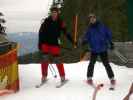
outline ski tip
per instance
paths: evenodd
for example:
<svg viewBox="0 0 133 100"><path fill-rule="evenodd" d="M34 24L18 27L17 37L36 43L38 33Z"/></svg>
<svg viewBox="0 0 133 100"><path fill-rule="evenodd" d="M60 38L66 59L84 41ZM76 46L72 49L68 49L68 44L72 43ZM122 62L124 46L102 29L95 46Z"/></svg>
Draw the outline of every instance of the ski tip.
<svg viewBox="0 0 133 100"><path fill-rule="evenodd" d="M35 88L40 88L40 86L38 85L36 85Z"/></svg>
<svg viewBox="0 0 133 100"><path fill-rule="evenodd" d="M56 86L56 88L60 88L62 86Z"/></svg>
<svg viewBox="0 0 133 100"><path fill-rule="evenodd" d="M113 87L109 88L109 90L114 91L115 89L116 88L111 88Z"/></svg>
<svg viewBox="0 0 133 100"><path fill-rule="evenodd" d="M56 86L56 88L60 88L66 84L69 80L67 79L66 78L65 82L61 83L60 84Z"/></svg>
<svg viewBox="0 0 133 100"><path fill-rule="evenodd" d="M57 78L57 75L55 75L54 78Z"/></svg>

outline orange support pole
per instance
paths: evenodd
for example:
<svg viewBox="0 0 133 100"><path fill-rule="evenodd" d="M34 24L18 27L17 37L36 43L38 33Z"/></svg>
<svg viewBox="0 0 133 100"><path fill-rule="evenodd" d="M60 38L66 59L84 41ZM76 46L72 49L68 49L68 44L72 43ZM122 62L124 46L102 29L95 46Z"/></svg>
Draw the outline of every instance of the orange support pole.
<svg viewBox="0 0 133 100"><path fill-rule="evenodd" d="M77 41L77 37L78 29L78 15L75 15L74 18L74 23L73 36L74 39L73 39L75 44ZM75 49L76 47L76 45L74 44L73 43L74 47Z"/></svg>

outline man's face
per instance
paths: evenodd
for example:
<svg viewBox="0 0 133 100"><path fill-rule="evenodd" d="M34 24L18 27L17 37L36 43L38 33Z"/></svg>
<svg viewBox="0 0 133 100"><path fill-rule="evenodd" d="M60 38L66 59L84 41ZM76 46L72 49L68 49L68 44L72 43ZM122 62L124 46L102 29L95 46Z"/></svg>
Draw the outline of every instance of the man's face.
<svg viewBox="0 0 133 100"><path fill-rule="evenodd" d="M90 16L90 19L89 17L90 21L89 19L90 23L92 24L96 23L96 16Z"/></svg>
<svg viewBox="0 0 133 100"><path fill-rule="evenodd" d="M54 21L55 20L56 20L58 16L58 12L56 11L52 11L51 15Z"/></svg>

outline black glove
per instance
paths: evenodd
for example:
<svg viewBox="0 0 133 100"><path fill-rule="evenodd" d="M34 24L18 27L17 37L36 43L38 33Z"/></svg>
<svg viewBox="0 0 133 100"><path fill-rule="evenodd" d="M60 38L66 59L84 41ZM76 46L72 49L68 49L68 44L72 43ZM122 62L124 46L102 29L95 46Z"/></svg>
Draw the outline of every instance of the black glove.
<svg viewBox="0 0 133 100"><path fill-rule="evenodd" d="M74 43L71 35L69 34L71 33L66 33L66 36L68 40L72 43Z"/></svg>
<svg viewBox="0 0 133 100"><path fill-rule="evenodd" d="M38 43L38 48L41 52L41 43Z"/></svg>
<svg viewBox="0 0 133 100"><path fill-rule="evenodd" d="M76 42L73 40L71 35L69 34L71 33L67 33L66 36L67 38L72 44L73 45L77 47L77 42Z"/></svg>
<svg viewBox="0 0 133 100"><path fill-rule="evenodd" d="M87 43L87 41L86 40L82 41L82 44L80 45L86 45Z"/></svg>
<svg viewBox="0 0 133 100"><path fill-rule="evenodd" d="M79 47L83 46L87 44L87 41L86 41L81 38L80 37L77 43L78 48Z"/></svg>
<svg viewBox="0 0 133 100"><path fill-rule="evenodd" d="M112 41L110 44L110 50L114 50L115 49L114 44Z"/></svg>

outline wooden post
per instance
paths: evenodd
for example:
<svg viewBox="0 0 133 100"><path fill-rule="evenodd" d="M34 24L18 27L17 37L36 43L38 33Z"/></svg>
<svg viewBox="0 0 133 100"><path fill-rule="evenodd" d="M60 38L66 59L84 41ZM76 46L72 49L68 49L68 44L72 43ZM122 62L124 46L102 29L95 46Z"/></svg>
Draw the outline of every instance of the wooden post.
<svg viewBox="0 0 133 100"><path fill-rule="evenodd" d="M73 36L74 43L78 42L77 41L77 37L78 27L78 15L75 15L74 18L74 23ZM75 43L74 45L73 43L74 47L75 49L76 47Z"/></svg>

